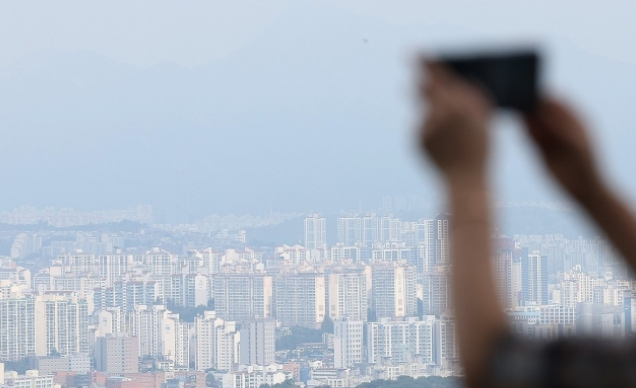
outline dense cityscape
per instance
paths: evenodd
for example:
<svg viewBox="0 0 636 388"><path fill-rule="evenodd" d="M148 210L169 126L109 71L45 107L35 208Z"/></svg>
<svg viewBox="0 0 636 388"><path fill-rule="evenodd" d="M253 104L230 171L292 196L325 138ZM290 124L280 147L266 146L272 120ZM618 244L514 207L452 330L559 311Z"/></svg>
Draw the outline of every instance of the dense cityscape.
<svg viewBox="0 0 636 388"><path fill-rule="evenodd" d="M279 1L0 1L0 388L349 388L636 387L636 184L632 101L636 101L636 51L626 44L636 31L629 2L538 2L367 1L359 0Z"/></svg>
<svg viewBox="0 0 636 388"><path fill-rule="evenodd" d="M93 213L25 207L1 214L2 226L0 237L7 249L0 259L0 378L0 387L68 387L147 388L176 387L258 388L270 386L355 387L381 380L432 379L447 386L458 386L461 375L449 281L448 215L408 220L383 212L351 212L329 219L319 214L272 214L266 217L210 216L187 227L183 225L152 224L152 207L141 206L127 210ZM598 237L567 238L558 234L505 236L493 230L494 254L492 258L501 302L507 310L514 332L535 338L550 339L576 334L594 334L606 337L629 337L636 331L634 285L625 266L614 255L607 243ZM245 232L297 219L302 243L250 246ZM335 241L328 241L327 225L336 225Z"/></svg>

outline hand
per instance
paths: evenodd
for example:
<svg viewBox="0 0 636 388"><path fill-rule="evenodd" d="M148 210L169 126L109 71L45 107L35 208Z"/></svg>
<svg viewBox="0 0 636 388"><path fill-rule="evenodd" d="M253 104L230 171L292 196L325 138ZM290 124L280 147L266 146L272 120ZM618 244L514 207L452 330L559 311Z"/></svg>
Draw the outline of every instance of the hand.
<svg viewBox="0 0 636 388"><path fill-rule="evenodd" d="M488 123L492 109L492 104L485 94L476 86L458 77L438 63L425 62L426 79L421 86L421 91L428 108L425 120L420 130L420 146L435 164L450 186L484 178L489 146L489 138Z"/></svg>
<svg viewBox="0 0 636 388"><path fill-rule="evenodd" d="M564 188L570 194L579 201L585 201L588 196L601 185L596 162L585 127L573 112L565 104L549 99L541 101L536 112L525 115L524 119L528 133L534 141L543 157L547 168L554 177Z"/></svg>

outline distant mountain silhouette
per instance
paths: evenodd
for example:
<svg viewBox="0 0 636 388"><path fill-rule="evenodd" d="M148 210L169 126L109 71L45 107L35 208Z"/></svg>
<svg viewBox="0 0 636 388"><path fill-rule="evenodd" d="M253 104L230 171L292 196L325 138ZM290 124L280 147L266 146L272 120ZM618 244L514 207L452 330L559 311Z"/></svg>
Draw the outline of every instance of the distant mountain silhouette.
<svg viewBox="0 0 636 388"><path fill-rule="evenodd" d="M0 72L0 113L4 137L0 143L0 180L17 188L13 192L1 191L0 202L9 207L24 204L106 208L149 202L170 218L178 213L263 212L272 207L285 210L341 206L342 200L356 204L359 198L379 199L389 184L393 193L414 186L406 177L414 172L404 168L410 155L402 155L405 128L396 123L398 86L387 68L389 60L360 45L358 34L323 34L316 25L289 37L274 28L233 57L188 70L168 61L143 70L115 62L92 52L41 53L24 58L21 62ZM348 25L343 21L329 27L345 32Z"/></svg>
<svg viewBox="0 0 636 388"><path fill-rule="evenodd" d="M426 38L428 30L388 24L358 15L343 16L330 10L310 8L285 17L236 54L218 61L190 69L165 61L143 70L119 63L92 52L43 52L27 56L9 68L0 68L0 210L26 204L38 206L70 206L81 209L121 208L142 203L152 203L157 217L169 222L184 221L189 214L232 213L264 213L272 209L282 212L357 208L360 200L368 207L380 206L382 196L414 193L435 198L440 189L422 174L413 154L411 70L402 43L404 35ZM596 58L572 48L573 58L581 59L580 68L571 70L580 80L580 91L588 93L602 108L617 104L626 113L604 124L624 124L629 114L627 103L636 89L636 83L630 66ZM505 197L527 200L547 195L536 183L536 167L528 167L527 157L508 141L502 154L511 159L497 167ZM586 78L587 70L610 75L597 81ZM603 97L620 91L622 98L615 103ZM633 135L625 140L625 147L636 145ZM601 81L616 80L614 91ZM614 158L631 161L629 156L621 153Z"/></svg>

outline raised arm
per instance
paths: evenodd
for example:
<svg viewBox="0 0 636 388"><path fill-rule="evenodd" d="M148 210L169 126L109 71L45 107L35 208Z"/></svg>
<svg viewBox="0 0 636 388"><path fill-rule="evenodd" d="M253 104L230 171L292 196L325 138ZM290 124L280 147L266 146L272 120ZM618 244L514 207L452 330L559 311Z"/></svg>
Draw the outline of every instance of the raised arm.
<svg viewBox="0 0 636 388"><path fill-rule="evenodd" d="M545 99L536 113L525 117L527 131L534 140L545 162L547 169L555 179L587 212L622 255L632 270L636 272L636 219L627 205L606 182L599 170L585 127L569 107L555 100Z"/></svg>
<svg viewBox="0 0 636 388"><path fill-rule="evenodd" d="M492 109L490 101L478 88L461 80L436 64L427 64L425 81L422 88L426 106L426 117L420 133L422 148L437 167L444 181L447 190L451 214L450 250L451 254L453 297L455 307L458 341L467 382L470 387L483 387L486 370L497 341L507 333L507 321L499 302L490 262L491 250L491 221L487 166L489 142L489 131L488 124Z"/></svg>

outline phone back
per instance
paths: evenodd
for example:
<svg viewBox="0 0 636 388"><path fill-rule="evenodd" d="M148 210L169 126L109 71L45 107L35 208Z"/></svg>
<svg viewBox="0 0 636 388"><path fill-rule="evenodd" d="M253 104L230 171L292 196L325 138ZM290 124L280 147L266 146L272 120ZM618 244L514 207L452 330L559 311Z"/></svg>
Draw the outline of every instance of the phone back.
<svg viewBox="0 0 636 388"><path fill-rule="evenodd" d="M539 55L533 51L514 51L501 53L442 57L441 61L454 71L463 77L479 84L486 89L498 107L516 110L525 112L533 110L538 102Z"/></svg>

